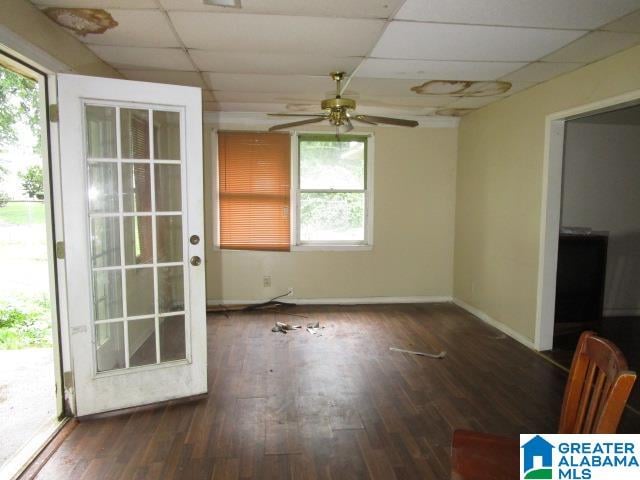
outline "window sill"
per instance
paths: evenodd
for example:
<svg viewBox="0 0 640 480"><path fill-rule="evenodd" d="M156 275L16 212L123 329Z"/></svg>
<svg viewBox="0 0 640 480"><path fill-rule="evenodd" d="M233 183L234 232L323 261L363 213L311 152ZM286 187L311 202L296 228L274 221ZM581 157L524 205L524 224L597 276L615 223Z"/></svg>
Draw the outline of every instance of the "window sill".
<svg viewBox="0 0 640 480"><path fill-rule="evenodd" d="M308 251L369 251L373 250L373 245L359 244L342 244L344 245L336 244L325 244L327 245L319 244L305 244L301 245L291 245L291 252L301 251L299 252Z"/></svg>

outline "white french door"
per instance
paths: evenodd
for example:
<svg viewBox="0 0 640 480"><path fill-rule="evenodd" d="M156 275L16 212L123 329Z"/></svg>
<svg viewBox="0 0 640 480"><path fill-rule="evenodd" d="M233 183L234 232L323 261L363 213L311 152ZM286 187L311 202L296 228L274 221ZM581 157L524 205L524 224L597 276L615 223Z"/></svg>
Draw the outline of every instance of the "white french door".
<svg viewBox="0 0 640 480"><path fill-rule="evenodd" d="M58 75L58 93L62 196L70 344L75 392L76 414L80 416L204 393L207 389L206 370L206 335L202 155L202 111L200 90L195 88L73 75Z"/></svg>

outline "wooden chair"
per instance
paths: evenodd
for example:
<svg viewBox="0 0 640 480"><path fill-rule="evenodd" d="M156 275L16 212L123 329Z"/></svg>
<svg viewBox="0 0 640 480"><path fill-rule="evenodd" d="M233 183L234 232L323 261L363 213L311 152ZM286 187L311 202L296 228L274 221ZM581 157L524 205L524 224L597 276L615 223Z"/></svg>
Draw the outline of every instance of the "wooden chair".
<svg viewBox="0 0 640 480"><path fill-rule="evenodd" d="M620 419L636 378L636 374L627 370L627 363L621 351L612 342L597 336L594 332L588 331L581 334L573 359L565 391L558 433L564 434L585 433L610 434L616 432ZM458 430L454 432L452 444L452 480L510 480L519 478L519 440L482 433Z"/></svg>

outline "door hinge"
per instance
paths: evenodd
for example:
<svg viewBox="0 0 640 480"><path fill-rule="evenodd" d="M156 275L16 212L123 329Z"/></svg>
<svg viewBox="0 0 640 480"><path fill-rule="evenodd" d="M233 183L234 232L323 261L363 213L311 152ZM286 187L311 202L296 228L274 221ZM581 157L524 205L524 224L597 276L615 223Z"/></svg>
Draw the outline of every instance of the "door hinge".
<svg viewBox="0 0 640 480"><path fill-rule="evenodd" d="M59 109L57 104L50 104L49 107L49 118L50 122L57 123L59 120Z"/></svg>
<svg viewBox="0 0 640 480"><path fill-rule="evenodd" d="M69 371L65 371L67 372L63 372L63 385L65 389L68 389L73 388L74 384L74 377L73 372Z"/></svg>
<svg viewBox="0 0 640 480"><path fill-rule="evenodd" d="M64 259L65 257L65 246L63 241L57 241L55 245L55 250L56 258L59 259Z"/></svg>

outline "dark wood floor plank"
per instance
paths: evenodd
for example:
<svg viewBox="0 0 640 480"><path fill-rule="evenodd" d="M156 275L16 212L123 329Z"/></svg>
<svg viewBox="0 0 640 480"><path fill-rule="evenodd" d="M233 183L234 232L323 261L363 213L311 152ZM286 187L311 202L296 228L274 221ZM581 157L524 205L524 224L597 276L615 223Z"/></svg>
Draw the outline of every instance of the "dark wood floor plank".
<svg viewBox="0 0 640 480"><path fill-rule="evenodd" d="M453 429L464 428L514 435L531 432L554 432L557 423L567 374L535 353L450 303L411 305L343 306L299 306L282 311L244 312L211 315L208 320L209 397L186 404L168 404L155 409L81 422L42 468L37 479L302 479L317 480L372 479L447 479L449 475L449 447ZM285 335L270 332L275 321L302 324L318 321L325 327L318 336L301 329ZM447 351L442 361L390 351L390 346L432 352ZM626 412L620 431L640 432L640 417Z"/></svg>

